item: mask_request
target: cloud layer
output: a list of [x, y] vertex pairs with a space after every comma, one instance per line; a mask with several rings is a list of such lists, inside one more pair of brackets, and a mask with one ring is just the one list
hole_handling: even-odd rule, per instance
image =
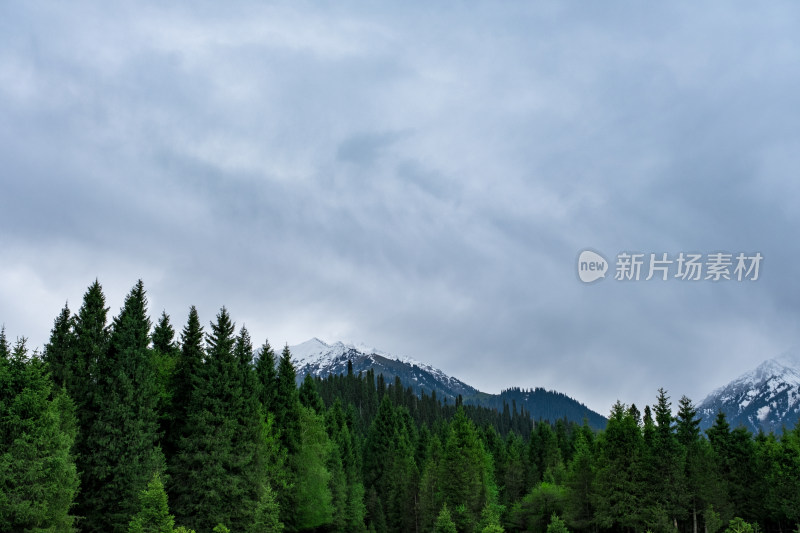
[[[0, 6], [0, 317], [10, 336], [24, 335], [41, 347], [64, 300], [76, 311], [85, 288], [96, 276], [106, 291], [113, 314], [138, 277], [146, 283], [153, 317], [165, 309], [180, 328], [192, 303], [209, 322], [222, 304], [260, 341], [295, 344], [313, 336], [362, 342], [429, 362], [483, 390], [494, 392], [509, 386], [556, 388], [606, 413], [614, 400], [652, 404], [658, 386], [699, 401], [709, 390], [797, 343], [800, 290], [796, 276], [800, 149], [799, 8], [791, 3], [636, 6], [628, 4], [454, 4], [286, 3], [141, 3], [124, 7], [88, 3], [7, 2]], [[584, 287], [574, 274], [577, 253], [589, 246], [612, 258], [619, 252], [761, 252], [765, 259], [757, 283], [603, 282]]]

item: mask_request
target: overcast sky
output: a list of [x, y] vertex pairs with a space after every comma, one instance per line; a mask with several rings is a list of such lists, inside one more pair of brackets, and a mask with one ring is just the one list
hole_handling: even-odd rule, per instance
[[[153, 320], [165, 309], [180, 330], [193, 303], [206, 325], [225, 304], [238, 325], [245, 324], [257, 343], [297, 344], [311, 337], [358, 342], [425, 361], [488, 393], [512, 386], [556, 388], [606, 415], [615, 400], [652, 405], [658, 386], [699, 401], [714, 388], [800, 342], [800, 207], [800, 8], [796, 3], [430, 2], [245, 2], [127, 3], [3, 1], [0, 8], [0, 315], [9, 337], [28, 336], [32, 346], [42, 346], [64, 302], [77, 312], [87, 286], [99, 278], [114, 316], [137, 278], [145, 282]], [[763, 254], [758, 281], [614, 281], [614, 263], [619, 251]], [[587, 285], [577, 279], [577, 255], [584, 247], [600, 251], [613, 263], [606, 279]]]

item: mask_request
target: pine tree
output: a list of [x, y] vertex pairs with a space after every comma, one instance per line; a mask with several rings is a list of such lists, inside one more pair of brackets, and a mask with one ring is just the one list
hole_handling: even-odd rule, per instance
[[164, 439], [164, 451], [171, 469], [173, 465], [173, 459], [178, 450], [181, 438], [187, 434], [187, 429], [189, 408], [195, 388], [201, 383], [201, 374], [205, 350], [204, 345], [204, 334], [195, 305], [191, 306], [189, 312], [186, 326], [182, 329], [181, 340], [181, 346], [170, 381], [171, 402], [169, 413], [169, 426]]
[[434, 533], [457, 533], [457, 528], [451, 517], [451, 515], [446, 503], [445, 502], [436, 520], [434, 528]]
[[566, 484], [568, 488], [566, 506], [566, 515], [571, 526], [580, 530], [586, 530], [594, 524], [594, 508], [592, 504], [594, 500], [595, 461], [593, 452], [583, 432], [578, 432], [573, 459], [569, 466]]
[[[159, 415], [160, 427], [160, 433], [162, 437], [172, 428], [172, 382], [174, 371], [180, 355], [180, 351], [174, 340], [175, 332], [170, 322], [169, 315], [163, 312], [158, 322], [153, 330], [152, 339], [153, 348], [151, 352], [152, 364], [155, 370], [158, 384], [158, 401], [156, 409]], [[162, 438], [162, 447], [166, 448], [166, 439]], [[164, 453], [168, 458], [168, 451], [164, 449]]]
[[680, 399], [677, 416], [676, 437], [685, 454], [684, 471], [684, 476], [686, 483], [688, 509], [691, 515], [692, 533], [698, 533], [698, 517], [704, 508], [703, 493], [703, 483], [709, 478], [706, 474], [702, 449], [699, 425], [701, 420], [697, 416], [697, 411], [688, 397], [684, 396]]
[[261, 385], [260, 399], [265, 412], [272, 412], [274, 408], [277, 391], [277, 376], [275, 355], [268, 341], [265, 341], [260, 350], [258, 359], [256, 363], [256, 374]]
[[551, 517], [550, 522], [547, 527], [547, 533], [568, 533], [568, 530], [564, 521], [554, 512]]
[[274, 401], [273, 406], [276, 426], [279, 430], [280, 449], [286, 453], [286, 472], [284, 478], [284, 482], [287, 488], [278, 493], [278, 499], [281, 515], [281, 520], [289, 532], [296, 531], [299, 517], [296, 511], [298, 505], [297, 472], [298, 466], [297, 457], [299, 453], [302, 439], [300, 422], [302, 405], [300, 405], [296, 383], [296, 373], [291, 358], [290, 351], [287, 344], [283, 350], [278, 366]]
[[[259, 521], [268, 520], [272, 507], [267, 478], [267, 449], [269, 445], [269, 430], [258, 398], [259, 388], [252, 362], [252, 345], [246, 327], [235, 337], [235, 327], [227, 311], [223, 306], [206, 339], [205, 358], [193, 377], [191, 368], [196, 368], [195, 350], [200, 341], [184, 342], [184, 352], [190, 355], [183, 362], [187, 371], [184, 375], [192, 386], [185, 424], [171, 468], [175, 515], [179, 521], [201, 532], [209, 530], [213, 524], [224, 524], [236, 531], [253, 531]], [[195, 336], [199, 330], [190, 311], [190, 320], [185, 339]]]
[[399, 424], [391, 450], [388, 472], [385, 497], [385, 507], [390, 531], [404, 532], [416, 530], [417, 508], [416, 510], [417, 490], [419, 479], [419, 474], [414, 458], [414, 452], [409, 427], [405, 424]]
[[621, 528], [639, 528], [642, 522], [641, 512], [643, 487], [640, 472], [642, 468], [643, 438], [635, 418], [619, 401], [612, 408], [605, 431], [599, 438], [595, 500], [596, 509], [595, 518], [598, 525], [602, 528], [616, 527]]
[[291, 354], [287, 345], [283, 350], [278, 366], [275, 405], [276, 422], [281, 431], [280, 440], [290, 456], [298, 452], [300, 438], [300, 427], [299, 423], [300, 413], [300, 406], [296, 381], [296, 373], [291, 358]]
[[327, 468], [328, 458], [331, 451], [331, 444], [325, 429], [323, 418], [312, 409], [300, 407], [302, 429], [300, 446], [297, 455], [291, 457], [296, 475], [295, 498], [296, 506], [291, 510], [295, 515], [294, 527], [300, 530], [317, 528], [331, 523], [333, 516], [332, 499], [329, 487], [330, 473]]
[[[90, 433], [97, 411], [95, 396], [97, 389], [97, 365], [99, 360], [105, 356], [108, 349], [109, 333], [107, 322], [107, 309], [101, 285], [96, 281], [89, 287], [84, 295], [82, 305], [74, 319], [73, 328], [74, 335], [69, 365], [62, 370], [62, 377], [67, 393], [74, 403], [78, 429], [74, 448], [77, 468], [81, 478], [81, 487], [76, 498], [75, 515], [87, 517], [93, 513], [93, 506], [88, 502], [94, 488], [89, 478], [90, 463], [96, 444], [90, 440]], [[91, 526], [85, 526], [86, 530], [91, 531]]]
[[139, 494], [139, 508], [129, 524], [128, 533], [173, 533], [174, 523], [174, 517], [169, 512], [167, 497], [163, 484], [158, 473], [155, 473], [146, 488]]
[[97, 386], [94, 395], [96, 415], [89, 429], [87, 442], [91, 445], [91, 454], [87, 457], [83, 479], [87, 508], [85, 528], [91, 531], [124, 531], [128, 526], [130, 518], [136, 510], [138, 493], [144, 489], [154, 473], [162, 472], [165, 467], [163, 455], [159, 446], [159, 421], [157, 409], [159, 384], [149, 348], [150, 321], [146, 313], [147, 302], [143, 285], [140, 279], [127, 296], [119, 315], [114, 319], [107, 354], [96, 361]]
[[47, 362], [53, 379], [57, 387], [65, 387], [72, 382], [72, 363], [74, 338], [73, 327], [73, 320], [67, 304], [55, 320], [49, 342], [44, 347], [43, 360]]
[[326, 428], [341, 466], [345, 483], [344, 507], [340, 510], [336, 505], [336, 498], [334, 498], [334, 513], [341, 515], [333, 517], [335, 523], [343, 523], [342, 531], [351, 532], [361, 532], [365, 530], [364, 520], [365, 516], [364, 491], [357, 454], [356, 444], [344, 413], [341, 402], [337, 399], [326, 414]]
[[479, 520], [482, 509], [489, 503], [495, 503], [496, 489], [492, 476], [493, 468], [491, 457], [485, 450], [474, 425], [466, 416], [463, 407], [458, 407], [449, 429], [440, 466], [439, 480], [447, 480], [440, 488], [447, 504], [455, 510], [464, 509], [454, 518], [459, 529], [471, 530]]
[[525, 448], [522, 439], [514, 432], [510, 432], [507, 438], [505, 446], [506, 456], [506, 463], [503, 469], [503, 487], [504, 503], [509, 504], [520, 499], [526, 493], [525, 474]]
[[656, 424], [650, 448], [646, 450], [650, 475], [645, 482], [651, 497], [644, 510], [649, 516], [644, 519], [651, 529], [658, 529], [660, 524], [664, 529], [672, 529], [670, 523], [677, 527], [677, 519], [682, 518], [685, 500], [684, 454], [675, 435], [670, 402], [665, 390], [661, 388], [658, 392], [657, 403], [655, 407], [655, 420]]
[[53, 386], [47, 374], [46, 365], [36, 356], [29, 358], [24, 339], [19, 339], [10, 354], [4, 332], [0, 330], [0, 531], [40, 531], [69, 532], [73, 530], [74, 518], [70, 511], [78, 486], [78, 477], [71, 451], [75, 436], [74, 407], [65, 393], [53, 392]]
[[280, 533], [284, 530], [284, 526], [279, 517], [279, 507], [275, 493], [267, 483], [256, 508], [255, 519], [252, 529], [253, 533]]
[[304, 378], [298, 393], [301, 405], [312, 409], [319, 414], [323, 414], [325, 408], [322, 399], [318, 393], [316, 387], [314, 380], [309, 372]]

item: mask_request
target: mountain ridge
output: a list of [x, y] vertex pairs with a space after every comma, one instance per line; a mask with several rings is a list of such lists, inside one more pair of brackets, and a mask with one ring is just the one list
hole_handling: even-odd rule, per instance
[[565, 394], [538, 387], [527, 390], [512, 386], [497, 394], [485, 393], [431, 365], [409, 357], [399, 357], [363, 344], [346, 343], [339, 341], [329, 344], [315, 337], [304, 342], [289, 348], [297, 373], [298, 383], [308, 374], [317, 377], [346, 373], [350, 362], [354, 373], [365, 372], [371, 368], [376, 376], [382, 373], [387, 384], [398, 376], [405, 387], [411, 386], [416, 394], [436, 392], [436, 396], [452, 402], [460, 395], [464, 403], [503, 410], [503, 403], [525, 408], [533, 418], [554, 421], [560, 417], [580, 423], [586, 418], [591, 427], [598, 428], [605, 427], [606, 418]]
[[794, 348], [774, 358], [765, 360], [753, 369], [742, 374], [730, 382], [713, 390], [698, 406], [698, 414], [702, 416], [701, 427], [706, 428], [711, 426], [718, 412], [724, 412], [731, 426], [743, 425], [752, 431], [764, 430], [778, 432], [784, 427], [791, 429], [800, 420], [800, 350]]

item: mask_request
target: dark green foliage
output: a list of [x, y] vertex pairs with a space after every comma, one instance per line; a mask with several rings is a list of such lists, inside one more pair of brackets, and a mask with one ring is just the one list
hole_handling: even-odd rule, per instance
[[[172, 383], [174, 371], [180, 355], [180, 351], [174, 340], [175, 333], [167, 313], [163, 312], [153, 331], [152, 338], [153, 348], [151, 352], [152, 363], [156, 373], [158, 402], [156, 408], [159, 415], [160, 425], [160, 432], [162, 436], [170, 431], [172, 423], [172, 396], [173, 392]], [[167, 457], [171, 450], [167, 450], [166, 442], [162, 438], [162, 448]]]
[[[150, 338], [143, 286], [138, 282], [109, 331], [100, 284], [91, 285], [76, 316], [64, 308], [55, 321], [43, 357], [27, 357], [23, 342], [11, 349], [0, 327], [0, 530], [67, 531], [76, 526], [85, 531], [177, 531], [171, 523], [161, 479], [167, 484], [178, 521], [207, 531], [263, 532], [292, 531], [364, 532], [447, 531], [494, 533], [521, 531], [651, 531], [719, 533], [727, 523], [731, 531], [791, 531], [800, 520], [800, 426], [779, 436], [730, 428], [723, 414], [703, 437], [696, 412], [688, 398], [681, 398], [675, 420], [666, 393], [661, 389], [655, 407], [615, 404], [604, 432], [560, 419], [534, 422], [514, 397], [496, 411], [417, 392], [392, 375], [390, 382], [370, 371], [318, 378], [306, 377], [298, 391], [290, 351], [285, 347], [276, 369], [275, 356], [267, 342], [256, 357], [246, 328], [236, 335], [232, 320], [223, 307], [206, 340], [194, 307], [177, 347], [169, 317], [163, 312]], [[79, 507], [71, 507], [78, 481], [69, 446], [78, 434], [75, 451], [83, 468]], [[168, 453], [169, 471], [161, 478], [160, 441]]]
[[595, 497], [595, 521], [602, 528], [618, 527], [629, 528], [639, 528], [642, 522], [642, 495], [645, 490], [642, 479], [643, 438], [635, 417], [618, 401], [613, 407], [605, 431], [599, 438], [598, 462]]
[[[447, 434], [438, 477], [443, 482], [439, 488], [445, 500], [456, 513], [454, 519], [460, 530], [472, 530], [479, 520], [482, 509], [487, 505], [496, 501], [496, 488], [493, 478], [492, 458], [485, 450], [474, 425], [466, 416], [461, 407], [456, 412]], [[464, 509], [459, 511], [460, 505]]]
[[653, 434], [649, 442], [646, 436], [644, 455], [647, 467], [645, 471], [645, 486], [647, 494], [643, 502], [648, 512], [643, 513], [643, 519], [648, 528], [654, 531], [661, 529], [663, 524], [670, 530], [670, 523], [674, 523], [678, 518], [684, 518], [685, 498], [686, 491], [684, 466], [685, 454], [675, 434], [669, 399], [664, 389], [659, 389], [657, 403], [654, 410], [656, 423]]
[[97, 386], [93, 396], [96, 414], [88, 430], [87, 441], [92, 451], [86, 459], [82, 480], [87, 511], [84, 528], [91, 531], [124, 531], [138, 506], [138, 496], [155, 473], [162, 472], [165, 467], [163, 455], [158, 445], [159, 435], [158, 401], [159, 383], [149, 347], [150, 322], [146, 312], [146, 298], [143, 285], [140, 280], [127, 296], [119, 315], [114, 319], [107, 353], [96, 361]]
[[357, 532], [365, 530], [364, 519], [365, 515], [364, 496], [364, 491], [355, 440], [340, 402], [337, 400], [326, 415], [326, 426], [333, 448], [329, 461], [329, 469], [332, 475], [331, 482], [331, 490], [334, 507], [333, 530], [345, 532]]
[[323, 413], [325, 408], [322, 400], [319, 394], [318, 394], [314, 380], [310, 374], [307, 373], [299, 389], [299, 401], [304, 406], [312, 409], [318, 413]]
[[296, 459], [300, 451], [302, 440], [300, 420], [302, 407], [300, 403], [296, 382], [296, 373], [291, 358], [291, 353], [286, 345], [283, 350], [278, 366], [273, 409], [281, 450], [287, 454], [286, 469], [284, 479], [286, 489], [279, 493], [278, 498], [281, 514], [281, 519], [286, 527], [287, 531], [296, 531], [301, 518], [295, 511], [298, 505], [298, 483], [297, 470], [299, 465]]
[[193, 386], [186, 416], [186, 423], [171, 468], [175, 515], [179, 521], [201, 532], [208, 531], [214, 524], [223, 523], [239, 531], [250, 531], [268, 500], [267, 471], [268, 427], [258, 399], [259, 387], [252, 364], [252, 345], [245, 327], [238, 337], [234, 336], [235, 328], [227, 311], [223, 306], [206, 339], [206, 356], [192, 381]]
[[93, 508], [86, 499], [93, 497], [89, 471], [95, 444], [90, 439], [90, 433], [97, 411], [95, 396], [98, 389], [96, 378], [98, 361], [105, 356], [108, 348], [109, 334], [107, 323], [107, 309], [101, 285], [96, 281], [89, 287], [84, 295], [82, 305], [74, 319], [73, 328], [74, 335], [71, 344], [71, 354], [68, 364], [61, 371], [63, 375], [55, 377], [62, 380], [69, 396], [75, 404], [78, 427], [75, 446], [76, 464], [81, 477], [81, 488], [77, 496], [75, 514], [79, 516], [89, 517]]
[[69, 309], [66, 304], [61, 313], [55, 319], [49, 342], [44, 349], [43, 358], [47, 363], [53, 379], [58, 387], [65, 387], [72, 382], [72, 364], [74, 339], [73, 326], [73, 320]]
[[276, 393], [274, 409], [277, 424], [281, 431], [280, 438], [282, 445], [290, 455], [296, 454], [299, 448], [300, 440], [300, 408], [299, 397], [296, 382], [296, 373], [291, 359], [291, 355], [288, 346], [285, 346], [278, 364]]
[[567, 494], [564, 487], [543, 481], [535, 487], [520, 501], [515, 504], [510, 511], [509, 524], [515, 530], [520, 530], [544, 533], [553, 513], [563, 514], [565, 507]]
[[0, 531], [41, 531], [68, 532], [72, 530], [74, 519], [70, 511], [78, 486], [78, 477], [74, 461], [70, 452], [75, 436], [73, 405], [65, 393], [53, 390], [45, 365], [36, 355], [29, 358], [24, 339], [18, 340], [10, 354], [5, 335], [2, 331], [0, 337]]
[[180, 351], [177, 356], [170, 381], [170, 404], [167, 420], [168, 429], [164, 439], [164, 451], [171, 470], [173, 463], [173, 459], [178, 450], [181, 438], [186, 435], [187, 431], [189, 407], [191, 403], [194, 390], [202, 381], [201, 373], [205, 351], [204, 346], [204, 333], [195, 307], [191, 305], [186, 326], [182, 329]]
[[300, 407], [300, 421], [302, 429], [299, 453], [293, 458], [296, 484], [294, 489], [296, 506], [291, 510], [297, 516], [293, 526], [299, 530], [316, 528], [331, 523], [333, 518], [332, 498], [329, 486], [331, 475], [327, 467], [329, 455], [333, 452], [330, 440], [325, 430], [324, 419], [310, 408]]
[[596, 497], [594, 493], [595, 487], [595, 459], [593, 450], [584, 433], [580, 431], [576, 440], [574, 456], [567, 473], [566, 486], [568, 490], [566, 495], [565, 512], [568, 521], [573, 528], [583, 530], [590, 528], [594, 523], [594, 502]]
[[255, 367], [256, 373], [261, 384], [260, 395], [260, 400], [265, 412], [272, 412], [275, 407], [275, 400], [277, 393], [277, 379], [276, 360], [275, 355], [267, 340], [260, 349], [258, 360]]

